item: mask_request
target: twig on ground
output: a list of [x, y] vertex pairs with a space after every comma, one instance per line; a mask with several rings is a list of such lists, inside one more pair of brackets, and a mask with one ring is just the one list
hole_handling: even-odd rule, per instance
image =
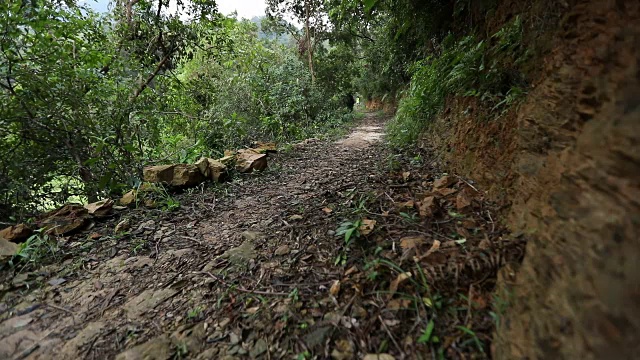
[[207, 275], [216, 280], [230, 287], [234, 286], [235, 289], [241, 292], [253, 294], [258, 295], [285, 296], [289, 296], [289, 293], [277, 292], [272, 292], [246, 289], [242, 287], [230, 284], [223, 279], [209, 272], [201, 272], [199, 273]]
[[63, 307], [54, 304], [48, 303], [46, 303], [44, 304], [52, 308], [60, 310], [66, 312], [75, 316], [75, 313], [72, 311]]
[[470, 183], [460, 176], [456, 175], [455, 176], [464, 182], [474, 190], [477, 192], [481, 192], [479, 190]]
[[493, 220], [489, 211], [490, 210], [487, 210], [487, 214], [491, 223], [492, 227], [491, 233], [493, 233], [495, 230], [495, 224]]
[[395, 339], [381, 317], [382, 316], [378, 316], [378, 320], [379, 320], [384, 329], [387, 333], [393, 343], [398, 351], [402, 354], [402, 357], [406, 356], [404, 352]]

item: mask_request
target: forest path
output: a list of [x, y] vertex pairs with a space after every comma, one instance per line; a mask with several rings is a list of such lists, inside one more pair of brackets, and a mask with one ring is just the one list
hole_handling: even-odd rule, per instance
[[[480, 304], [477, 308], [448, 317], [442, 313], [440, 336], [459, 323], [473, 328], [487, 344], [493, 324], [486, 311], [496, 267], [505, 257], [505, 251], [492, 251], [501, 231], [490, 215], [491, 208], [471, 183], [453, 176], [441, 178], [418, 157], [407, 159], [390, 156], [382, 145], [384, 118], [369, 113], [347, 138], [334, 142], [310, 139], [293, 147], [292, 151], [275, 155], [265, 173], [245, 176], [215, 190], [202, 189], [177, 196], [182, 206], [177, 212], [142, 209], [121, 212], [111, 219], [65, 241], [65, 256], [57, 262], [7, 279], [0, 305], [0, 359], [155, 359], [318, 358], [353, 359], [380, 352], [400, 358], [413, 358], [434, 348], [430, 341], [415, 342], [436, 318], [432, 310], [443, 308], [441, 293], [463, 291], [468, 300], [453, 298], [446, 306]], [[455, 330], [445, 339], [461, 353], [474, 350], [478, 343], [468, 342], [463, 331]], [[112, 236], [114, 226], [126, 218], [131, 231]], [[442, 280], [448, 285], [440, 289], [435, 285]], [[348, 240], [342, 232], [353, 233]]]

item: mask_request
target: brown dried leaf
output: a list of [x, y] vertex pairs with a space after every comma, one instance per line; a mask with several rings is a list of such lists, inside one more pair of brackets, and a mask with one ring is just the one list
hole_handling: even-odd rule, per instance
[[364, 360], [395, 360], [395, 357], [389, 354], [383, 353], [379, 354], [366, 354], [363, 359]]
[[353, 266], [347, 270], [346, 271], [344, 275], [347, 276], [348, 276], [357, 272], [358, 272], [358, 268], [355, 266]]
[[457, 195], [456, 200], [456, 206], [458, 210], [461, 210], [471, 205], [472, 200], [469, 198], [465, 192], [461, 192]]
[[330, 294], [333, 296], [337, 296], [340, 290], [341, 284], [339, 280], [335, 280], [330, 288]]
[[333, 212], [334, 211], [330, 208], [326, 207], [321, 210], [327, 214], [329, 214]]
[[408, 299], [394, 299], [390, 301], [389, 301], [387, 305], [387, 309], [390, 310], [397, 311], [395, 310], [405, 309], [409, 308], [411, 304], [412, 300]]
[[370, 234], [373, 230], [376, 224], [376, 220], [367, 219], [363, 219], [361, 225], [359, 229], [361, 235], [366, 235]]
[[388, 298], [391, 298], [397, 291], [399, 285], [403, 282], [412, 277], [412, 273], [410, 272], [406, 272], [398, 275], [396, 279], [391, 282], [389, 290]]
[[454, 193], [458, 191], [456, 189], [448, 188], [441, 188], [436, 190], [436, 192], [442, 196], [445, 197]]
[[409, 201], [398, 203], [398, 207], [402, 209], [406, 209], [405, 208], [409, 209], [414, 208], [415, 204], [413, 200], [409, 200]]
[[411, 236], [407, 237], [404, 237], [400, 239], [400, 247], [405, 250], [413, 249], [414, 248], [424, 243], [426, 239], [422, 236]]
[[433, 185], [435, 189], [448, 187], [454, 184], [455, 183], [455, 179], [453, 177], [449, 176], [444, 176], [439, 179], [435, 181]]
[[249, 314], [252, 315], [257, 313], [260, 307], [258, 306], [250, 308], [249, 308], [245, 311]]
[[419, 213], [421, 217], [430, 217], [434, 215], [437, 211], [438, 209], [438, 204], [437, 199], [433, 196], [428, 196], [423, 199], [420, 204], [419, 209]]

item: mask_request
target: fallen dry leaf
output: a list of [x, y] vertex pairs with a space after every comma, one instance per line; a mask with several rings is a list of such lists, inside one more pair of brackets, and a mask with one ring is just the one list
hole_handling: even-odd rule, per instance
[[454, 183], [455, 183], [455, 179], [453, 177], [445, 175], [434, 182], [433, 186], [437, 189], [440, 188], [448, 187]]
[[420, 203], [419, 209], [419, 213], [421, 217], [430, 217], [434, 215], [437, 211], [438, 207], [438, 203], [436, 198], [433, 196], [428, 196], [423, 199]]
[[249, 308], [245, 311], [249, 314], [252, 315], [257, 313], [259, 309], [259, 306], [257, 306], [255, 307]]
[[303, 218], [303, 216], [296, 214], [297, 215], [293, 215], [289, 217], [289, 220], [293, 220], [291, 221], [298, 220], [302, 220]]
[[398, 275], [396, 279], [391, 282], [389, 290], [388, 298], [391, 298], [397, 291], [399, 285], [403, 282], [412, 277], [412, 273], [410, 272], [406, 272]]
[[389, 301], [386, 308], [389, 310], [394, 310], [406, 309], [410, 307], [412, 300], [408, 299], [394, 299], [390, 301]]
[[432, 246], [427, 252], [424, 257], [426, 257], [435, 252], [440, 248], [441, 242], [438, 240], [434, 240], [434, 242], [432, 245]]
[[85, 205], [84, 208], [87, 209], [88, 213], [97, 217], [102, 217], [108, 215], [112, 209], [114, 202], [113, 200], [108, 199], [104, 200]]
[[375, 226], [376, 222], [375, 220], [367, 219], [363, 219], [359, 229], [361, 235], [366, 235], [370, 234], [373, 230]]
[[326, 207], [322, 209], [326, 214], [329, 214], [333, 212], [334, 211], [330, 208]]
[[395, 360], [395, 357], [389, 354], [383, 353], [379, 354], [368, 354], [363, 357], [363, 360]]
[[471, 199], [464, 193], [466, 192], [461, 192], [457, 195], [456, 200], [456, 206], [458, 210], [461, 210], [471, 205]]
[[405, 250], [407, 250], [415, 248], [420, 245], [424, 243], [426, 239], [422, 236], [410, 236], [408, 237], [404, 237], [400, 239], [400, 247]]
[[330, 288], [330, 294], [333, 296], [337, 296], [340, 290], [341, 284], [339, 280], [335, 280]]
[[358, 270], [359, 269], [355, 266], [353, 266], [347, 270], [346, 271], [344, 275], [347, 276], [351, 275], [352, 274], [357, 272]]
[[457, 190], [450, 188], [440, 188], [442, 189], [437, 189], [436, 192], [442, 196], [445, 197], [454, 193], [458, 191]]
[[409, 201], [398, 203], [398, 207], [402, 209], [406, 208], [409, 209], [414, 208], [415, 204], [414, 201], [410, 200]]
[[337, 341], [336, 342], [336, 346], [331, 354], [332, 358], [336, 360], [349, 360], [354, 358], [354, 345], [350, 340], [342, 339]]

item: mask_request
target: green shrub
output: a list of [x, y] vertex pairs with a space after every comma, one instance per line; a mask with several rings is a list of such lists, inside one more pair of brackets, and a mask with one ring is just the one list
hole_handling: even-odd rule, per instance
[[403, 147], [415, 143], [421, 134], [441, 111], [447, 97], [451, 95], [479, 97], [489, 105], [489, 109], [496, 110], [513, 104], [525, 94], [523, 76], [517, 70], [517, 66], [526, 56], [521, 46], [522, 30], [521, 22], [519, 18], [502, 29], [487, 41], [478, 41], [474, 36], [468, 36], [456, 41], [450, 34], [441, 44], [442, 50], [439, 56], [433, 56], [416, 62], [413, 66], [410, 86], [404, 93], [395, 118], [389, 125], [389, 140], [395, 146]]

